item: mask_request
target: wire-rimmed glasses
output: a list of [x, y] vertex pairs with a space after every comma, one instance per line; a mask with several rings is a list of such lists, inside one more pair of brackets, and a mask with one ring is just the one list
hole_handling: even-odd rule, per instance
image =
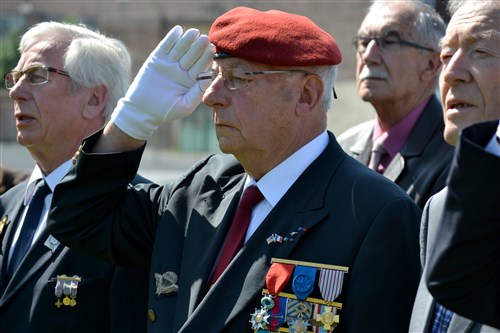
[[202, 92], [206, 91], [212, 83], [218, 76], [222, 76], [225, 87], [230, 90], [236, 90], [245, 88], [248, 84], [249, 79], [253, 76], [258, 75], [278, 74], [289, 73], [302, 73], [307, 75], [312, 74], [304, 70], [278, 70], [248, 71], [244, 69], [240, 68], [231, 68], [229, 69], [225, 69], [224, 72], [221, 72], [213, 70], [205, 72], [199, 73], [196, 79], [199, 87]]
[[7, 89], [12, 89], [15, 85], [21, 78], [24, 75], [26, 75], [27, 81], [30, 85], [40, 85], [48, 82], [49, 78], [49, 72], [55, 73], [69, 77], [68, 73], [62, 70], [51, 67], [45, 66], [39, 66], [35, 67], [32, 67], [23, 71], [13, 71], [9, 72], [4, 75], [4, 79], [5, 85]]
[[431, 48], [425, 47], [414, 42], [408, 41], [400, 38], [399, 34], [396, 32], [390, 32], [377, 36], [357, 36], [353, 38], [352, 42], [356, 51], [360, 53], [364, 53], [372, 40], [375, 40], [377, 46], [384, 50], [390, 51], [394, 51], [399, 49], [400, 45], [409, 46], [418, 49], [425, 50], [431, 52], [436, 52]]

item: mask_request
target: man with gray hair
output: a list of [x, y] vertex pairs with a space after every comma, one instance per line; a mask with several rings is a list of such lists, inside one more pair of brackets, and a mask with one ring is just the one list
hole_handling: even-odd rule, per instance
[[[428, 289], [443, 309], [444, 317], [457, 317], [451, 311], [475, 321], [500, 329], [500, 199], [500, 93], [500, 1], [464, 1], [450, 1], [449, 5], [452, 16], [442, 43], [441, 57], [443, 64], [440, 86], [445, 112], [446, 136], [452, 138], [457, 144], [447, 188], [429, 201], [429, 226], [434, 225], [433, 237], [438, 240], [429, 245], [427, 270], [423, 272]], [[492, 332], [492, 328], [483, 327], [483, 331]]]
[[29, 333], [54, 332], [108, 333], [113, 332], [144, 332], [146, 328], [148, 273], [147, 267], [135, 268], [121, 268], [76, 252], [59, 243], [46, 228], [47, 216], [54, 189], [71, 168], [72, 159], [83, 139], [103, 127], [117, 102], [124, 94], [130, 83], [131, 63], [128, 50], [122, 42], [105, 36], [85, 26], [53, 22], [43, 22], [32, 27], [22, 36], [19, 47], [20, 58], [15, 69], [4, 75], [5, 85], [13, 101], [18, 143], [28, 150], [36, 164], [28, 180], [12, 188], [0, 197], [0, 331]]
[[376, 112], [375, 119], [359, 124], [339, 135], [339, 142], [345, 151], [363, 164], [379, 172], [403, 188], [422, 209], [429, 197], [444, 187], [453, 149], [443, 139], [443, 126], [442, 111], [439, 100], [435, 93], [438, 83], [438, 74], [440, 66], [438, 41], [445, 33], [445, 24], [437, 12], [429, 6], [418, 1], [379, 1], [372, 2], [353, 42], [357, 56], [357, 66], [356, 75], [359, 95], [365, 101], [371, 103]]

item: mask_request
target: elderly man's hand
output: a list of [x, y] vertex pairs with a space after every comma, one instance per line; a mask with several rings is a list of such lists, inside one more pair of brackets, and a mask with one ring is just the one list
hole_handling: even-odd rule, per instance
[[147, 140], [160, 125], [164, 122], [182, 118], [192, 113], [200, 103], [203, 94], [195, 83], [197, 74], [208, 69], [212, 63], [213, 49], [206, 35], [201, 35], [197, 29], [190, 29], [183, 33], [183, 29], [179, 26], [175, 26], [159, 44], [142, 66], [125, 96], [119, 102], [112, 115], [112, 122], [128, 135], [139, 140]]

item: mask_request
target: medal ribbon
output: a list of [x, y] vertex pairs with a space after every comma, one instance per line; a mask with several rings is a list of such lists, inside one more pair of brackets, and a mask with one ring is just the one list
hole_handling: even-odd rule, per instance
[[266, 285], [268, 290], [271, 295], [275, 296], [281, 291], [291, 278], [295, 266], [291, 264], [273, 263], [270, 268], [266, 276]]
[[319, 289], [324, 300], [328, 302], [332, 302], [338, 297], [342, 290], [344, 272], [342, 271], [322, 268], [320, 273], [319, 282]]
[[308, 267], [304, 266], [296, 265], [294, 273], [293, 283], [292, 284], [292, 289], [299, 300], [304, 301], [314, 289], [314, 283], [316, 275], [317, 268], [313, 267]]
[[[295, 266], [291, 264], [273, 263], [270, 268], [266, 276], [266, 286], [268, 290], [270, 295], [277, 296], [279, 292], [281, 292], [286, 285], [290, 279], [293, 273]], [[284, 322], [284, 319], [286, 311], [283, 311], [283, 306], [286, 306], [286, 300], [282, 301], [280, 297], [274, 297], [274, 307], [270, 310], [272, 319], [269, 325], [269, 330], [272, 332], [276, 331]]]

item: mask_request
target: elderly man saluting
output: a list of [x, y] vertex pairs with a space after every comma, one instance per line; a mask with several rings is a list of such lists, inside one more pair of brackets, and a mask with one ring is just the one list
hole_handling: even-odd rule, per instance
[[[418, 236], [421, 211], [398, 186], [348, 157], [326, 129], [326, 113], [332, 99], [336, 66], [341, 62], [341, 53], [334, 39], [306, 17], [274, 10], [265, 12], [239, 6], [220, 16], [212, 26], [208, 38], [193, 28], [184, 32], [180, 27], [174, 27], [147, 60], [126, 95], [114, 110], [113, 119], [104, 130], [86, 140], [72, 174], [55, 191], [49, 226], [51, 233], [70, 246], [121, 264], [146, 263], [151, 265], [149, 332], [248, 332], [284, 329], [299, 332], [314, 330], [349, 332], [401, 332], [406, 331], [420, 274]], [[161, 123], [190, 115], [203, 96], [204, 103], [212, 109], [218, 141], [223, 154], [212, 155], [199, 162], [177, 181], [158, 186], [127, 186], [139, 164], [146, 140]]]

